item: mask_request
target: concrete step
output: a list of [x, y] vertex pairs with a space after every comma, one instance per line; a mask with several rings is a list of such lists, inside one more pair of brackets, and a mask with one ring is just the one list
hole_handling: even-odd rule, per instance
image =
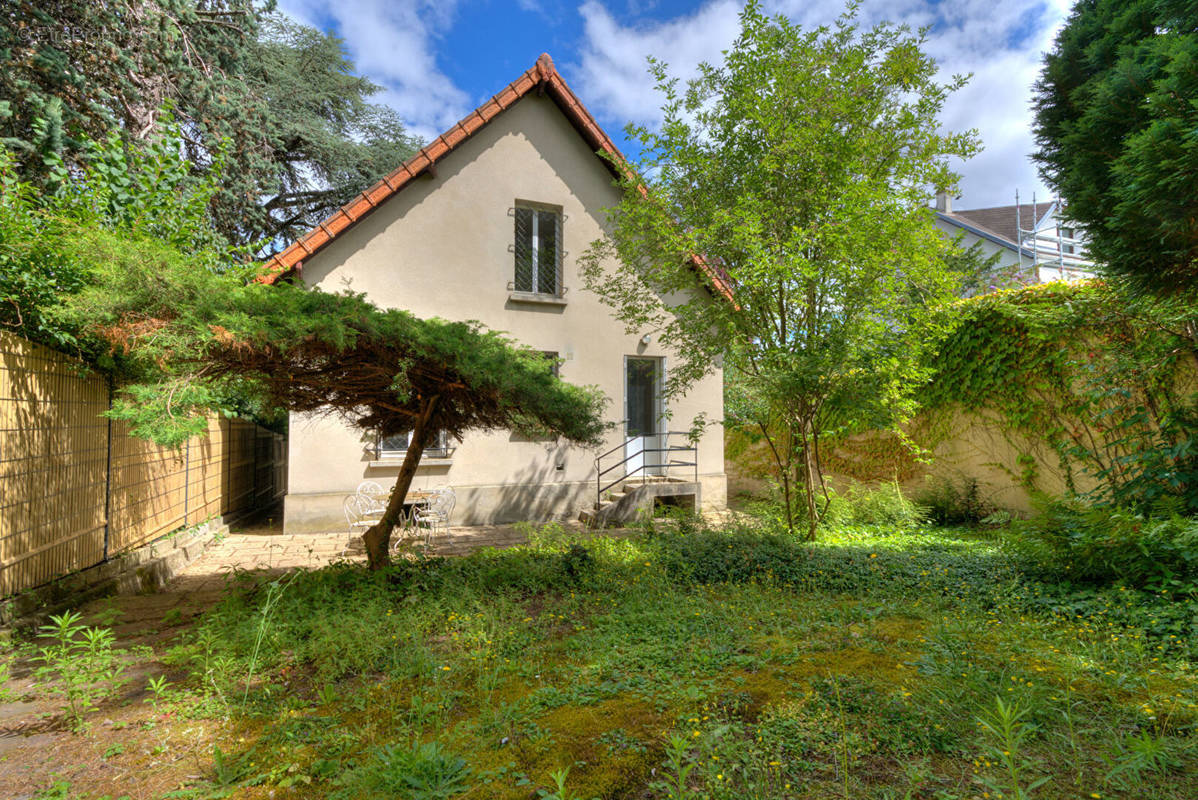
[[676, 498], [683, 503], [689, 498], [695, 512], [700, 508], [700, 484], [676, 479], [653, 477], [640, 484], [635, 479], [616, 487], [623, 490], [609, 494], [609, 499], [600, 502], [591, 509], [584, 510], [580, 515], [580, 520], [589, 527], [607, 527], [624, 525], [636, 519], [639, 513], [652, 510], [659, 498]]

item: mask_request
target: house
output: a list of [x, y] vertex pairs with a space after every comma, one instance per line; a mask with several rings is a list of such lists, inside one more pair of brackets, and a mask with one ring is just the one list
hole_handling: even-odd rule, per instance
[[1065, 218], [1061, 202], [1019, 204], [1017, 194], [1015, 205], [954, 211], [951, 197], [942, 191], [936, 199], [935, 218], [937, 226], [951, 237], [962, 236], [962, 244], [966, 249], [978, 244], [984, 256], [1001, 255], [994, 272], [1013, 282], [1026, 284], [1094, 277], [1093, 264], [1088, 258], [1084, 235]]
[[[669, 357], [651, 335], [629, 334], [596, 297], [582, 288], [576, 258], [604, 234], [605, 210], [619, 202], [619, 191], [613, 184], [615, 147], [545, 55], [521, 77], [271, 261], [276, 275], [292, 275], [311, 287], [361, 292], [380, 307], [402, 308], [420, 317], [478, 321], [554, 358], [564, 380], [601, 387], [611, 401], [607, 413], [614, 427], [603, 449], [594, 452], [552, 440], [535, 440], [505, 431], [468, 433], [458, 442], [443, 435], [421, 461], [412, 488], [453, 487], [458, 497], [453, 524], [466, 525], [576, 517], [600, 498], [642, 503], [644, 491], [621, 493], [617, 483], [627, 469], [671, 500], [719, 509], [726, 501], [722, 425], [710, 424], [694, 446], [669, 426], [686, 431], [696, 415], [722, 420], [722, 374], [718, 369], [683, 397], [663, 404], [662, 385], [670, 368]], [[292, 416], [289, 434], [289, 489], [284, 510], [286, 531], [334, 530], [345, 527], [342, 502], [364, 480], [393, 484], [408, 443], [405, 436], [382, 439], [355, 431], [333, 416]], [[696, 291], [727, 291], [717, 277], [696, 271]]]

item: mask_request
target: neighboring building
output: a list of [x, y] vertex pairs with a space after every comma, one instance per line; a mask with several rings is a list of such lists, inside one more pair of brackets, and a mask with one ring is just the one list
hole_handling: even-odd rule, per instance
[[1013, 283], [1040, 283], [1061, 280], [1077, 280], [1093, 276], [1093, 265], [1087, 255], [1084, 236], [1062, 216], [1060, 202], [1019, 204], [1017, 194], [1015, 205], [965, 210], [953, 210], [951, 198], [945, 193], [939, 193], [935, 212], [936, 224], [950, 236], [962, 235], [962, 246], [969, 248], [978, 243], [984, 255], [1001, 254], [994, 272]]
[[[606, 230], [603, 210], [619, 202], [612, 164], [599, 154], [619, 155], [615, 147], [566, 84], [546, 54], [533, 68], [275, 259], [274, 267], [324, 291], [360, 291], [379, 306], [405, 309], [418, 316], [479, 322], [559, 359], [562, 379], [599, 386], [612, 401], [607, 414], [618, 425], [599, 452], [505, 432], [468, 433], [461, 442], [444, 437], [424, 455], [412, 487], [453, 486], [458, 496], [454, 525], [573, 517], [596, 503], [596, 455], [610, 449], [604, 469], [627, 459], [626, 466], [679, 483], [705, 508], [722, 508], [726, 499], [722, 425], [709, 425], [694, 450], [660, 455], [653, 450], [686, 444], [682, 435], [667, 433], [671, 422], [684, 432], [699, 413], [718, 423], [723, 418], [721, 370], [698, 383], [687, 396], [662, 407], [661, 386], [671, 363], [654, 338], [628, 333], [596, 296], [582, 289], [576, 258]], [[343, 529], [342, 500], [364, 480], [392, 484], [407, 446], [406, 436], [379, 441], [330, 416], [292, 416], [289, 435], [289, 491], [285, 503], [285, 528], [290, 531]], [[696, 273], [696, 290], [728, 294], [721, 278]], [[692, 462], [680, 467], [653, 466], [663, 459]], [[603, 484], [621, 475], [622, 466], [606, 475]]]

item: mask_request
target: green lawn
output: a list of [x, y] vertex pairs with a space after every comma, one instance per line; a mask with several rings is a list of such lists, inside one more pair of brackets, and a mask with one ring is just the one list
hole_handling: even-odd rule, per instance
[[233, 723], [210, 777], [239, 796], [555, 798], [564, 773], [564, 797], [857, 798], [1197, 797], [1194, 602], [1158, 599], [1133, 590], [1073, 590], [1031, 580], [995, 547], [994, 537], [942, 530], [845, 530], [810, 546], [748, 528], [680, 532], [659, 524], [658, 531], [629, 540], [603, 538], [577, 545], [555, 528], [543, 529], [527, 548], [401, 565], [382, 575], [348, 565], [295, 574], [271, 584], [247, 575], [168, 659], [194, 673], [172, 692], [174, 707], [196, 717], [230, 715]]

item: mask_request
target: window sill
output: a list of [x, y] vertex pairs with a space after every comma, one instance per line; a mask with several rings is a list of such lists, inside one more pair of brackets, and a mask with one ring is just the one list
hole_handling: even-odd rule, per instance
[[[403, 464], [403, 457], [389, 458], [384, 457], [382, 459], [370, 461], [368, 467], [374, 469], [397, 469]], [[423, 457], [418, 464], [417, 468], [436, 466], [451, 466], [453, 462], [453, 457]]]
[[568, 303], [563, 296], [531, 292], [511, 291], [508, 297], [508, 302], [536, 304], [556, 306], [564, 306]]

